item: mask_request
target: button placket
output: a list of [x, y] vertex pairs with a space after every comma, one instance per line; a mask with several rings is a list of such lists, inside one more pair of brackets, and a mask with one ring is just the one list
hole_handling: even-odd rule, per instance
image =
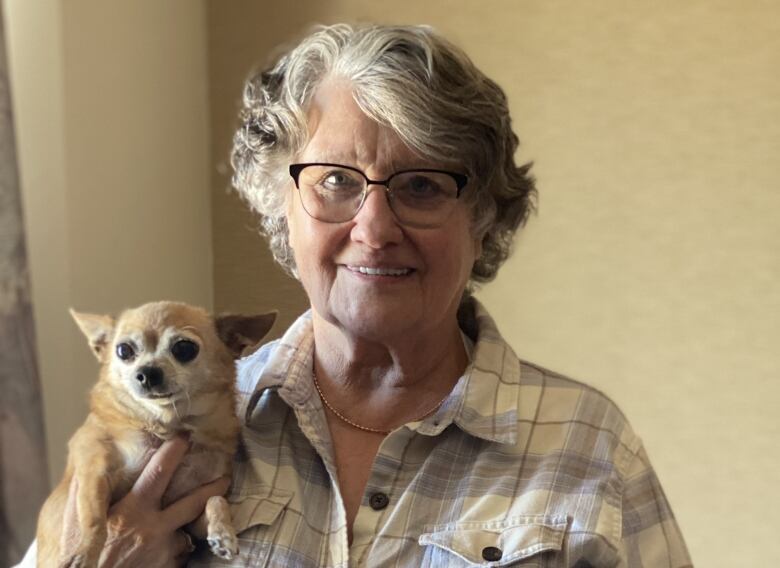
[[[408, 428], [403, 427], [394, 431], [383, 440], [379, 447], [367, 482], [364, 496], [353, 523], [353, 538], [350, 554], [351, 558], [355, 558], [357, 566], [367, 565], [366, 560], [375, 542], [376, 532], [386, 530], [384, 523], [393, 515], [388, 515], [387, 511], [396, 506], [403, 497], [404, 484], [398, 480], [403, 477], [405, 451], [414, 435]], [[396, 467], [387, 467], [391, 463]], [[391, 491], [393, 496], [393, 502], [391, 503]]]

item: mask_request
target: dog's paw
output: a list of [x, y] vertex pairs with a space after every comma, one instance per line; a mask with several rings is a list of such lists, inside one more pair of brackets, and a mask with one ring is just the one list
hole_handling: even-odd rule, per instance
[[230, 560], [237, 556], [239, 551], [238, 546], [238, 540], [232, 527], [221, 524], [210, 531], [207, 539], [212, 553], [223, 559]]

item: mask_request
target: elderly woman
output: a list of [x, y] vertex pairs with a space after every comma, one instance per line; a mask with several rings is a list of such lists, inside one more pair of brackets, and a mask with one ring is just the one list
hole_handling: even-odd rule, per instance
[[[691, 565], [683, 539], [640, 441], [613, 403], [594, 389], [518, 359], [482, 306], [469, 294], [476, 283], [490, 281], [508, 255], [515, 231], [527, 218], [536, 191], [527, 167], [514, 164], [516, 146], [504, 93], [461, 52], [428, 27], [335, 26], [317, 29], [267, 70], [249, 80], [232, 156], [235, 187], [262, 219], [275, 259], [302, 283], [312, 306], [281, 338], [239, 361], [240, 413], [245, 425], [229, 494], [241, 552], [228, 563], [199, 548], [190, 559], [192, 565], [275, 566], [648, 566], [681, 567]], [[169, 522], [145, 552], [161, 563], [183, 550]], [[127, 548], [143, 514], [134, 515], [112, 542], [115, 549]], [[179, 457], [164, 447], [171, 456], [160, 471], [171, 472]]]

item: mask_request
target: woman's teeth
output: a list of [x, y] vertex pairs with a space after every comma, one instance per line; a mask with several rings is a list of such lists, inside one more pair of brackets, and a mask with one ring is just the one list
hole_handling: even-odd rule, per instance
[[372, 275], [378, 275], [401, 276], [408, 274], [413, 270], [407, 268], [402, 268], [398, 269], [394, 268], [376, 268], [360, 266], [349, 266], [350, 270], [359, 272], [363, 274]]

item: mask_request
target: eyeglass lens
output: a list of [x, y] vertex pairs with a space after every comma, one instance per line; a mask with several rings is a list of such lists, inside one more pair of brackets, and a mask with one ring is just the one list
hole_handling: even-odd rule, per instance
[[[445, 172], [407, 171], [396, 174], [387, 182], [389, 205], [400, 222], [405, 224], [427, 227], [439, 225], [445, 221], [455, 206], [458, 195], [458, 186], [456, 180]], [[361, 172], [349, 168], [330, 165], [307, 165], [298, 174], [298, 187], [304, 208], [312, 217], [327, 222], [341, 222], [349, 220], [357, 214], [367, 195], [367, 179]]]

